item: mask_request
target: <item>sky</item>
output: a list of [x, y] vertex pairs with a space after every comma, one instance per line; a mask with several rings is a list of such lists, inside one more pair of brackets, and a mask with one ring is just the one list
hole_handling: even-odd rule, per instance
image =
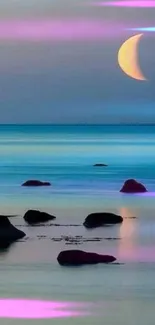
[[[137, 7], [133, 6], [138, 1], [128, 1], [127, 6], [120, 6], [120, 1], [80, 0], [0, 0], [0, 104], [1, 110], [0, 123], [76, 123], [98, 124], [111, 123], [155, 123], [155, 93], [154, 89], [155, 75], [155, 32], [144, 31], [138, 47], [139, 63], [141, 68], [148, 81], [139, 81], [129, 77], [123, 72], [118, 64], [118, 51], [123, 42], [132, 36], [139, 33], [138, 28], [151, 27], [155, 26], [155, 6], [152, 1], [139, 1]], [[104, 6], [105, 3], [111, 3], [111, 6]], [[137, 31], [131, 29], [137, 27]], [[150, 8], [146, 7], [151, 3]]]

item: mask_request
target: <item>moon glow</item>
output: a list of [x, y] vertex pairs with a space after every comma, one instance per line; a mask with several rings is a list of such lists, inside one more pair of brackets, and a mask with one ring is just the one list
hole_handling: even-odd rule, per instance
[[126, 75], [137, 80], [145, 81], [147, 80], [143, 74], [141, 70], [139, 65], [138, 50], [138, 46], [140, 39], [143, 35], [144, 34], [138, 34], [136, 35], [131, 37], [123, 43], [119, 50], [118, 55], [118, 62], [120, 67]]

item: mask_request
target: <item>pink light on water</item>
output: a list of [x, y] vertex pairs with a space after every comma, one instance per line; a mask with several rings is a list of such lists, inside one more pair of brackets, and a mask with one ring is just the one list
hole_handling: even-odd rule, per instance
[[135, 245], [135, 246], [127, 248], [123, 250], [119, 250], [118, 252], [118, 256], [121, 261], [126, 263], [127, 262], [151, 262], [155, 263], [155, 251], [153, 246], [145, 247], [139, 247]]
[[0, 299], [0, 318], [10, 318], [31, 319], [39, 319], [58, 318], [62, 318], [75, 317], [87, 315], [85, 313], [81, 312], [78, 310], [73, 310], [73, 308], [78, 309], [81, 305], [82, 304], [74, 303], [66, 303], [62, 302], [44, 301], [34, 300], [14, 299]]
[[103, 38], [115, 35], [121, 32], [122, 26], [113, 23], [100, 21], [95, 21], [83, 19], [84, 20], [49, 20], [45, 21], [41, 20], [33, 20], [21, 21], [15, 20], [5, 21], [7, 20], [0, 21], [0, 40], [12, 40], [35, 41], [63, 41], [86, 40], [90, 40], [103, 39]]
[[136, 193], [135, 195], [139, 196], [148, 197], [155, 197], [155, 192], [146, 192], [144, 193]]
[[150, 0], [143, 1], [139, 1], [141, 0], [137, 1], [136, 0], [134, 1], [125, 1], [121, 0], [123, 1], [108, 1], [102, 2], [104, 1], [98, 2], [93, 2], [92, 4], [93, 6], [97, 6], [102, 7], [102, 6], [117, 7], [131, 7], [136, 8], [134, 7], [141, 8], [151, 8], [155, 7], [155, 1], [148, 1]]

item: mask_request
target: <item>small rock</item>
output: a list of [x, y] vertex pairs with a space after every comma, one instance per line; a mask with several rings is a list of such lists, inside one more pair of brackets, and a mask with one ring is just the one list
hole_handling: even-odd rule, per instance
[[24, 186], [31, 187], [46, 186], [51, 186], [51, 183], [49, 182], [44, 182], [37, 180], [29, 180], [27, 181], [21, 185]]
[[100, 163], [98, 163], [96, 164], [92, 165], [95, 167], [104, 167], [108, 166], [108, 165]]
[[120, 191], [120, 192], [129, 193], [142, 193], [147, 192], [147, 190], [144, 185], [140, 183], [133, 179], [128, 179], [124, 184]]
[[57, 260], [60, 265], [67, 266], [77, 266], [87, 264], [110, 263], [116, 261], [116, 258], [112, 256], [108, 255], [101, 255], [96, 253], [81, 251], [83, 250], [65, 250], [67, 251], [63, 251], [58, 255]]
[[47, 222], [47, 221], [55, 219], [56, 217], [45, 212], [42, 212], [38, 210], [29, 210], [25, 213], [24, 217], [25, 221], [30, 224], [34, 224], [43, 222]]
[[98, 213], [93, 213], [88, 215], [85, 220], [83, 224], [86, 228], [94, 228], [102, 226], [109, 224], [117, 224], [123, 222], [123, 218], [120, 216], [112, 213], [104, 212], [96, 212]]

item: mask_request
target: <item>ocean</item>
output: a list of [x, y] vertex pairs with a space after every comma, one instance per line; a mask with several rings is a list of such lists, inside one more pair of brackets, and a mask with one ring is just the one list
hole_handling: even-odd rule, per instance
[[[0, 325], [26, 325], [61, 324], [68, 325], [91, 324], [104, 325], [123, 324], [154, 325], [155, 280], [154, 282], [155, 263], [155, 126], [128, 126], [100, 125], [96, 126], [60, 125], [0, 125], [0, 214], [11, 215], [10, 220], [15, 226], [26, 233], [26, 237], [12, 245], [6, 250], [0, 252]], [[57, 259], [59, 252], [65, 249], [77, 249], [115, 255], [119, 264], [113, 265], [99, 265], [66, 268], [59, 265]], [[83, 227], [83, 221], [90, 212], [108, 211], [122, 215], [124, 219], [122, 225], [88, 230]], [[37, 209], [48, 212], [56, 216], [56, 220], [47, 224], [30, 227], [24, 222], [23, 215], [29, 209]], [[134, 195], [128, 195], [118, 192], [127, 178], [134, 178], [144, 184], [148, 190], [148, 194]], [[37, 179], [51, 182], [52, 187], [28, 188], [20, 186], [28, 179]], [[97, 163], [105, 163], [108, 167], [93, 167]], [[59, 306], [58, 311], [54, 309], [55, 304]]]

